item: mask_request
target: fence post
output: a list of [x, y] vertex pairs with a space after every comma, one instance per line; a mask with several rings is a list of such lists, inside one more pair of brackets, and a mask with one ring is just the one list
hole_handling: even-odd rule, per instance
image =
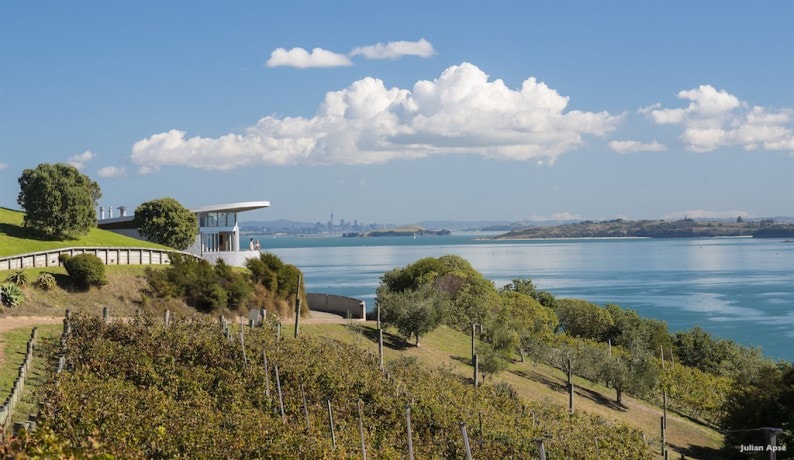
[[568, 358], [568, 367], [567, 371], [568, 375], [568, 382], [567, 387], [568, 385], [569, 401], [569, 414], [572, 415], [574, 414], [574, 386], [572, 380], [572, 362], [571, 358]]
[[263, 357], [265, 373], [266, 386], [265, 393], [267, 398], [269, 399], [270, 397], [270, 385], [269, 370], [267, 357], [265, 348], [264, 350], [263, 348]]
[[475, 353], [475, 327], [476, 327], [475, 323], [471, 323], [471, 351], [472, 359], [474, 359]]
[[168, 327], [170, 326], [170, 310], [167, 309], [165, 313], [165, 326]]
[[108, 307], [103, 307], [103, 318], [104, 324], [108, 324], [110, 320], [109, 311]]
[[408, 444], [408, 448], [409, 460], [414, 460], [413, 448], [412, 435], [411, 418], [411, 414], [410, 405], [406, 405], [406, 420], [407, 428]]
[[474, 372], [473, 377], [474, 386], [478, 388], [479, 382], [478, 378], [479, 370], [478, 355], [474, 353], [473, 358], [473, 368]]
[[334, 426], [331, 404], [331, 403], [330, 399], [327, 399], [327, 408], [329, 423], [330, 432], [332, 441], [332, 445], [333, 449], [336, 449], [336, 444]]
[[310, 432], [310, 421], [308, 412], [307, 405], [304, 388], [302, 382], [299, 386], [301, 394], [304, 415], [306, 423], [306, 427], [307, 433]]
[[660, 419], [661, 439], [661, 454], [664, 455], [666, 450], [665, 428], [665, 423], [663, 415]]
[[461, 421], [460, 424], [462, 435], [464, 441], [464, 445], [466, 458], [468, 460], [472, 460], [471, 450], [470, 447], [469, 440], [466, 429], [466, 423]]
[[539, 456], [540, 460], [546, 460], [544, 444], [543, 445], [544, 442], [542, 438], [535, 438], [534, 441], [538, 444]]
[[378, 341], [379, 363], [379, 369], [382, 371], [384, 367], [383, 346], [383, 330], [379, 328], [378, 331]]
[[278, 365], [275, 365], [275, 373], [277, 389], [279, 400], [280, 413], [282, 418], [282, 422], [286, 424], [286, 421], [283, 401], [283, 397], [281, 389], [280, 378], [279, 376]]
[[242, 350], [242, 355], [244, 363], [244, 368], [247, 368], [247, 358], [245, 349], [244, 334], [244, 328], [241, 319], [240, 323], [239, 334], [241, 350]]
[[364, 433], [363, 422], [362, 408], [363, 402], [359, 399], [357, 403], [358, 409], [358, 413], [359, 431], [361, 440], [362, 458], [363, 460], [367, 460], [366, 444], [365, 439]]
[[297, 290], [295, 296], [295, 323], [294, 338], [297, 338], [299, 336], [300, 322], [300, 316], [301, 302], [299, 294], [300, 294], [300, 289], [302, 278], [302, 274], [300, 274], [298, 279], [298, 283]]

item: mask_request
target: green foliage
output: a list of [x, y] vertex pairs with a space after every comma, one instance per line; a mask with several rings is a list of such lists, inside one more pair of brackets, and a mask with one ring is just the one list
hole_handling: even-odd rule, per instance
[[41, 163], [34, 169], [25, 169], [19, 179], [20, 191], [17, 202], [25, 210], [24, 225], [46, 237], [62, 240], [85, 234], [96, 225], [96, 202], [101, 196], [98, 184], [71, 165]]
[[386, 325], [395, 326], [402, 335], [408, 340], [413, 336], [416, 340], [415, 345], [419, 346], [420, 336], [433, 330], [441, 323], [446, 307], [446, 299], [441, 295], [434, 292], [430, 286], [426, 285], [418, 289], [397, 292], [387, 291], [381, 292], [378, 298], [378, 303], [381, 313], [381, 320]]
[[501, 288], [499, 292], [515, 292], [527, 295], [546, 307], [553, 308], [555, 300], [554, 296], [547, 291], [543, 291], [537, 290], [531, 279], [517, 278]]
[[489, 344], [481, 344], [477, 351], [479, 371], [485, 376], [492, 376], [500, 373], [507, 369], [509, 361], [503, 350], [499, 350]]
[[[651, 452], [638, 430], [583, 414], [568, 415], [557, 405], [520, 402], [509, 388], [485, 385], [475, 390], [447, 371], [422, 368], [405, 359], [387, 363], [388, 379], [378, 368], [377, 361], [355, 347], [323, 338], [302, 336], [294, 340], [277, 340], [271, 327], [245, 329], [245, 349], [249, 365], [243, 365], [240, 341], [228, 342], [217, 324], [199, 319], [177, 319], [166, 329], [161, 322], [145, 318], [105, 325], [100, 319], [74, 315], [66, 356], [71, 371], [60, 374], [45, 392], [37, 429], [19, 449], [30, 457], [37, 452], [52, 452], [53, 456], [82, 458], [102, 454], [119, 458], [226, 458], [230, 455], [241, 458], [344, 458], [357, 456], [361, 441], [358, 432], [358, 400], [362, 407], [365, 445], [371, 458], [398, 458], [406, 456], [405, 407], [410, 404], [415, 458], [463, 458], [464, 451], [459, 422], [467, 422], [471, 439], [474, 458], [537, 458], [538, 452], [532, 438], [549, 436], [545, 445], [549, 458], [564, 458], [569, 451], [586, 458], [651, 459]], [[273, 366], [278, 365], [287, 423], [281, 421]], [[326, 409], [331, 400], [338, 447], [334, 450], [329, 439]], [[301, 394], [305, 394], [310, 423], [307, 430]], [[266, 369], [260, 360], [264, 349], [270, 366]], [[270, 395], [264, 392], [266, 374], [270, 379]], [[484, 421], [482, 433], [476, 427], [480, 416]]]
[[6, 281], [21, 287], [28, 283], [28, 279], [27, 275], [23, 270], [19, 270], [14, 272], [6, 278]]
[[144, 202], [135, 209], [134, 222], [140, 234], [151, 241], [180, 250], [184, 250], [194, 243], [198, 230], [197, 217], [173, 198], [167, 197]]
[[625, 309], [613, 304], [607, 304], [605, 308], [614, 322], [607, 335], [612, 344], [627, 348], [640, 347], [646, 351], [659, 355], [661, 347], [667, 350], [672, 341], [665, 322], [653, 319], [640, 317], [634, 310]]
[[606, 342], [614, 325], [612, 317], [607, 310], [597, 305], [578, 299], [557, 299], [554, 308], [559, 320], [559, 328], [564, 331], [569, 335], [575, 337], [588, 338], [600, 341]]
[[747, 430], [754, 430], [760, 427], [770, 427], [781, 428], [785, 431], [778, 437], [778, 445], [786, 443], [786, 439], [791, 440], [794, 433], [794, 368], [791, 363], [780, 362], [777, 366], [769, 366], [762, 369], [756, 380], [750, 384], [735, 382], [728, 394], [724, 415], [721, 421], [721, 427], [727, 431], [726, 445], [739, 444], [747, 444], [766, 445], [766, 441], [760, 432]]
[[41, 272], [38, 276], [35, 281], [35, 286], [41, 289], [46, 291], [51, 289], [56, 286], [56, 280], [53, 274], [45, 272]]
[[[284, 263], [277, 255], [265, 252], [257, 258], [247, 259], [245, 265], [251, 273], [251, 277], [254, 283], [273, 293], [273, 298], [283, 304], [284, 302], [293, 303], [297, 294], [301, 300], [301, 315], [308, 314], [308, 304], [306, 300], [306, 294], [301, 271], [293, 265]], [[291, 314], [293, 308], [287, 308], [284, 313]], [[260, 305], [260, 308], [266, 308], [268, 305]], [[284, 308], [280, 307], [275, 309], [280, 311]]]
[[13, 307], [17, 306], [23, 302], [25, 298], [24, 294], [19, 286], [13, 283], [8, 282], [6, 283], [0, 284], [0, 304], [9, 307]]
[[59, 258], [75, 286], [80, 289], [89, 289], [92, 287], [100, 287], [108, 283], [105, 272], [105, 265], [98, 257], [92, 254], [80, 254], [72, 257], [63, 254]]

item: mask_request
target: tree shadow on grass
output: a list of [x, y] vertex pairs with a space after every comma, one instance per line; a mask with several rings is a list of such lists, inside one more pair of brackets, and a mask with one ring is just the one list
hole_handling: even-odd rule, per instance
[[686, 458], [690, 458], [706, 460], [719, 460], [729, 457], [726, 453], [719, 449], [702, 446], [690, 446], [684, 447], [673, 444], [668, 444], [670, 450], [674, 451], [678, 454], [670, 455], [670, 458], [678, 458], [682, 455]]
[[[611, 398], [606, 397], [597, 391], [575, 386], [574, 393], [578, 396], [592, 401], [598, 404], [620, 412], [624, 412], [629, 409], [622, 404], [619, 404]], [[567, 392], [567, 384], [550, 378], [534, 371], [516, 370], [511, 371], [515, 375], [544, 384], [550, 389], [554, 391]]]
[[54, 237], [41, 234], [25, 227], [21, 225], [6, 223], [0, 223], [0, 233], [3, 233], [11, 237], [22, 239], [29, 239], [43, 241], [60, 241], [60, 239]]
[[[395, 350], [402, 351], [408, 349], [409, 345], [401, 336], [388, 332], [384, 329], [383, 338], [384, 347]], [[360, 332], [369, 340], [376, 344], [378, 343], [378, 332], [377, 328], [367, 325], [356, 325]]]

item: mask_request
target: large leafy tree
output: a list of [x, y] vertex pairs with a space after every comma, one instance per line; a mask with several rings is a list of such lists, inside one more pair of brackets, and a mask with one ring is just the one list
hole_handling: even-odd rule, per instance
[[51, 164], [41, 163], [34, 169], [25, 169], [19, 179], [20, 191], [17, 202], [25, 210], [24, 225], [46, 237], [63, 240], [85, 234], [97, 224], [95, 207], [101, 195], [99, 185], [74, 167], [66, 164]]
[[151, 241], [171, 247], [179, 250], [183, 250], [190, 246], [195, 240], [198, 230], [197, 220], [195, 214], [188, 210], [173, 198], [168, 197], [145, 202], [138, 206], [135, 211], [134, 222], [140, 234]]

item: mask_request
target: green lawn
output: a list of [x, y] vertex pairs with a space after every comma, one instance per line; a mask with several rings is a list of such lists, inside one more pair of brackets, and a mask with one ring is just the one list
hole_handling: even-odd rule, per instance
[[22, 226], [24, 213], [0, 207], [0, 257], [68, 247], [148, 247], [162, 249], [169, 249], [164, 246], [128, 237], [108, 231], [94, 228], [87, 234], [75, 239], [62, 241], [49, 240], [36, 238], [31, 232]]

